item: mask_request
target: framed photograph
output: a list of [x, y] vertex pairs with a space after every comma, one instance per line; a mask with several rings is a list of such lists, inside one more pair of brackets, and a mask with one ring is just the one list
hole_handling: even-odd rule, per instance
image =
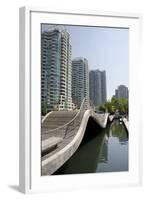
[[20, 150], [20, 191], [25, 193], [57, 191], [77, 189], [96, 189], [102, 187], [110, 187], [140, 185], [142, 177], [141, 139], [142, 135], [139, 122], [140, 110], [139, 101], [140, 95], [139, 74], [140, 68], [141, 15], [137, 14], [101, 12], [89, 11], [56, 11], [44, 8], [22, 7], [20, 10]]

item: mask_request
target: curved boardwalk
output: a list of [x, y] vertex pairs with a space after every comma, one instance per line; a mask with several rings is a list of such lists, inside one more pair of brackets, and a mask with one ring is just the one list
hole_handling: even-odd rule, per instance
[[[97, 114], [91, 109], [87, 109], [89, 110], [84, 110], [77, 113], [77, 111], [55, 111], [48, 114], [46, 118], [43, 120], [42, 125], [42, 175], [51, 175], [70, 158], [77, 149], [79, 146], [84, 136], [89, 117], [91, 117], [103, 128], [105, 128], [108, 120], [108, 114]], [[49, 148], [44, 151], [44, 148], [48, 145], [46, 144], [50, 145], [50, 148]]]
[[58, 130], [55, 130], [60, 127], [61, 127], [69, 122], [76, 116], [77, 112], [78, 111], [54, 111], [49, 114], [48, 115], [43, 122], [41, 128], [41, 134], [42, 140], [49, 138], [53, 136], [58, 136], [63, 137], [63, 134], [65, 133], [61, 133], [61, 130], [58, 134]]

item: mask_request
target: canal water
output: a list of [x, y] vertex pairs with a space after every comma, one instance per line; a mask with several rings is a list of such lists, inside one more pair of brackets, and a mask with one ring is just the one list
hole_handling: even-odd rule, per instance
[[89, 119], [89, 120], [85, 134], [81, 144], [78, 149], [72, 157], [60, 168], [54, 173], [54, 175], [63, 174], [72, 174], [89, 173], [112, 172], [128, 171], [128, 134], [123, 124], [121, 124], [117, 119], [113, 122], [108, 124], [108, 125], [105, 129], [101, 129], [92, 119]]

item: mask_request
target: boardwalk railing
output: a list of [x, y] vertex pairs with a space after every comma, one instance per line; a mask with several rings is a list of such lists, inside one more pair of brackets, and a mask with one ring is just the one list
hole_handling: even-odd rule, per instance
[[[61, 135], [63, 139], [64, 138], [68, 135], [69, 132], [74, 132], [75, 129], [79, 128], [79, 126], [80, 124], [85, 111], [88, 109], [91, 109], [90, 106], [89, 100], [86, 96], [83, 100], [79, 110], [75, 116], [74, 118], [64, 125], [52, 130], [50, 130], [46, 133], [49, 134], [53, 134], [55, 136]], [[71, 137], [71, 134], [70, 135]]]

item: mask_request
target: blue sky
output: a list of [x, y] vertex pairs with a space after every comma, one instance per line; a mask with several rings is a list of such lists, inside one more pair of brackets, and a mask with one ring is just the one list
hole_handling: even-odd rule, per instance
[[129, 48], [129, 30], [127, 29], [122, 28], [116, 29], [118, 28], [96, 27], [74, 26], [66, 26], [67, 29], [70, 34], [70, 38], [72, 47], [72, 59], [76, 57], [84, 57], [88, 59], [89, 69], [89, 70], [96, 69], [102, 70], [106, 70], [107, 86], [107, 99], [111, 98], [114, 93], [117, 86], [123, 84], [127, 86], [128, 86], [128, 80], [129, 74], [128, 76]]
[[111, 98], [114, 93], [114, 92], [118, 85], [123, 84], [127, 86], [128, 86], [128, 77], [129, 77], [128, 73], [129, 51], [128, 47], [129, 42], [128, 37], [129, 39], [129, 33], [128, 29], [124, 29], [96, 27], [73, 26], [67, 26], [67, 29], [70, 34], [70, 36], [72, 47], [72, 58], [82, 56], [88, 59], [89, 69], [89, 70], [94, 69], [106, 70], [107, 84], [107, 98]]

